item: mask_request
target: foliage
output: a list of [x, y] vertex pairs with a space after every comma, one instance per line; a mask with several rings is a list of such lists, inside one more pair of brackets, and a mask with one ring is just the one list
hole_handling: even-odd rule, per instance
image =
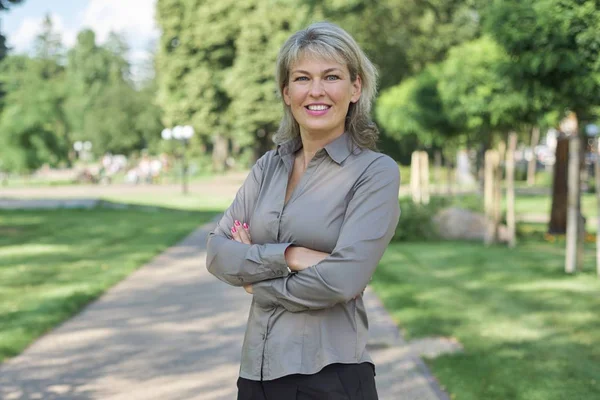
[[276, 59], [280, 47], [289, 36], [306, 25], [308, 16], [306, 10], [301, 7], [290, 8], [289, 2], [277, 1], [269, 3], [258, 1], [255, 9], [248, 13], [240, 23], [240, 33], [236, 40], [236, 56], [234, 64], [226, 80], [226, 89], [231, 99], [229, 116], [233, 124], [234, 138], [239, 146], [255, 146], [257, 158], [272, 147], [272, 135], [277, 130], [282, 114], [282, 108], [274, 78]]
[[437, 88], [438, 83], [432, 66], [417, 75], [404, 80], [401, 84], [388, 89], [381, 94], [376, 109], [377, 120], [386, 131], [388, 135], [399, 139], [407, 135], [415, 135], [422, 145], [429, 146], [443, 144], [457, 132], [447, 117]]
[[505, 49], [511, 57], [510, 67], [506, 71], [514, 82], [532, 92], [538, 91], [542, 88], [549, 91], [551, 104], [555, 110], [572, 109], [583, 119], [588, 116], [591, 108], [598, 105], [598, 93], [600, 93], [600, 58], [598, 57], [600, 46], [600, 1], [564, 0], [547, 0], [532, 2], [524, 2], [517, 0], [495, 0], [488, 3], [484, 9], [484, 27]]
[[64, 69], [62, 62], [62, 48], [59, 35], [54, 32], [51, 20], [46, 16], [42, 32], [35, 40], [36, 57], [32, 59], [25, 56], [10, 56], [4, 59], [0, 65], [0, 84], [5, 95], [3, 111], [0, 117], [0, 169], [21, 172], [37, 169], [44, 163], [55, 165], [66, 159], [69, 145], [67, 141], [67, 124], [64, 107], [65, 96]]
[[401, 216], [392, 241], [406, 241], [433, 240], [438, 238], [432, 219], [436, 213], [451, 203], [450, 199], [442, 197], [432, 197], [429, 204], [416, 204], [409, 198], [404, 198], [400, 199]]
[[198, 146], [198, 140], [210, 145], [215, 138], [228, 136], [231, 130], [231, 121], [224, 117], [229, 107], [231, 100], [224, 86], [225, 79], [231, 68], [236, 57], [235, 41], [240, 29], [238, 22], [249, 10], [250, 6], [247, 2], [241, 3], [230, 0], [216, 2], [203, 0], [157, 0], [157, 22], [162, 31], [156, 59], [158, 90], [158, 103], [164, 111], [163, 120], [165, 126], [192, 124], [197, 134], [191, 145]]
[[483, 37], [472, 42], [465, 43], [450, 50], [448, 57], [441, 65], [439, 69], [439, 92], [449, 119], [458, 126], [462, 126], [465, 132], [481, 134], [489, 133], [493, 131], [505, 131], [514, 127], [522, 113], [528, 106], [528, 98], [523, 93], [512, 86], [510, 80], [499, 71], [508, 61], [508, 57], [500, 46], [488, 37]]
[[430, 64], [439, 62], [444, 59], [449, 49], [458, 44], [475, 38], [480, 33], [479, 17], [473, 1], [469, 0], [450, 1], [442, 0], [419, 1], [391, 0], [377, 1], [373, 0], [327, 1], [305, 0], [313, 9], [315, 18], [323, 18], [338, 23], [352, 34], [380, 70], [380, 87], [384, 89], [398, 84], [405, 78], [419, 73]]

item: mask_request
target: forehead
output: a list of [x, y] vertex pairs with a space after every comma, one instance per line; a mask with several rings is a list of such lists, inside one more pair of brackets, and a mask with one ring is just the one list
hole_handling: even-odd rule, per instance
[[339, 60], [331, 58], [320, 57], [308, 54], [304, 55], [301, 55], [296, 61], [291, 63], [289, 72], [292, 73], [299, 70], [313, 73], [317, 73], [332, 69], [337, 69], [347, 73], [349, 72], [347, 65]]

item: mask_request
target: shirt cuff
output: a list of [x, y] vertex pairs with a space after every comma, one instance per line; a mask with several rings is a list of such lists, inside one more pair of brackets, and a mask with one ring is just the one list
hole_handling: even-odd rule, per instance
[[271, 308], [277, 306], [277, 299], [274, 295], [271, 290], [273, 282], [272, 280], [258, 282], [252, 285], [253, 294], [254, 300], [258, 305], [264, 308]]
[[273, 243], [265, 246], [265, 249], [262, 255], [262, 261], [263, 265], [267, 266], [271, 269], [273, 278], [277, 278], [282, 277], [289, 275], [292, 271], [287, 264], [285, 257], [285, 252], [288, 247], [292, 245], [292, 243]]

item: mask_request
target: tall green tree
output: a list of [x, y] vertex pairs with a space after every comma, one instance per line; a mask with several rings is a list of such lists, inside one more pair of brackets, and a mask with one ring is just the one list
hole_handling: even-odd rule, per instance
[[441, 146], [458, 133], [456, 125], [451, 122], [445, 111], [438, 89], [438, 81], [433, 65], [417, 75], [406, 79], [400, 84], [387, 89], [380, 95], [376, 112], [377, 120], [390, 136], [399, 140], [408, 135], [414, 135], [422, 147]]
[[232, 127], [235, 134], [233, 138], [238, 145], [249, 147], [254, 150], [254, 159], [273, 147], [272, 136], [277, 129], [282, 115], [282, 105], [274, 77], [277, 54], [286, 39], [294, 32], [307, 25], [309, 16], [307, 7], [291, 6], [291, 2], [278, 0], [270, 2], [257, 1], [256, 7], [246, 15], [240, 23], [240, 32], [236, 42], [236, 56], [234, 64], [226, 79], [226, 89], [231, 100], [229, 116], [233, 122]]
[[159, 43], [156, 61], [158, 89], [158, 102], [163, 110], [163, 124], [168, 127], [190, 124], [194, 127], [197, 134], [192, 143], [197, 148], [203, 144], [213, 148], [213, 168], [220, 169], [224, 167], [227, 155], [228, 143], [232, 131], [231, 122], [225, 116], [232, 100], [225, 87], [225, 80], [234, 63], [236, 56], [235, 41], [240, 31], [239, 22], [247, 12], [253, 8], [252, 2], [239, 2], [232, 0], [213, 1], [203, 0], [158, 0], [156, 18], [162, 33]]
[[[106, 152], [119, 153], [128, 153], [134, 150], [140, 150], [145, 146], [144, 133], [138, 129], [137, 116], [144, 111], [140, 104], [140, 95], [135, 89], [131, 80], [130, 66], [127, 60], [128, 48], [124, 39], [115, 33], [111, 33], [106, 43], [101, 46], [96, 43], [94, 31], [85, 30], [79, 33], [76, 45], [69, 51], [67, 74], [69, 89], [67, 107], [73, 140], [87, 140], [92, 142], [94, 154], [98, 156]], [[154, 134], [161, 132], [158, 127]]]
[[[594, 117], [595, 109], [600, 103], [600, 2], [595, 0], [543, 0], [532, 2], [525, 2], [517, 0], [494, 0], [486, 4], [483, 13], [483, 26], [506, 50], [511, 58], [510, 67], [506, 69], [506, 74], [515, 84], [531, 92], [542, 89], [551, 95], [545, 100], [549, 106], [562, 114], [567, 109], [573, 111], [580, 120], [580, 126]], [[555, 177], [562, 176], [563, 180], [554, 180], [551, 218], [549, 228], [551, 232], [566, 232], [566, 162], [568, 158], [565, 154], [557, 154], [555, 168]], [[557, 153], [563, 145], [557, 147]]]
[[5, 106], [0, 118], [0, 157], [3, 161], [0, 168], [11, 171], [27, 172], [36, 169], [43, 164], [56, 165], [67, 160], [68, 145], [67, 140], [67, 124], [64, 108], [65, 95], [64, 68], [61, 63], [62, 47], [60, 37], [55, 31], [50, 18], [46, 17], [43, 23], [42, 32], [37, 37], [34, 44], [35, 56], [31, 58], [24, 56], [8, 56], [2, 63], [2, 73], [0, 78], [6, 94], [4, 101]]
[[439, 88], [440, 97], [448, 116], [453, 124], [472, 134], [474, 139], [478, 140], [485, 149], [489, 148], [493, 132], [505, 132], [510, 129], [514, 129], [528, 109], [530, 101], [524, 92], [515, 88], [510, 80], [501, 73], [509, 59], [503, 48], [490, 38], [485, 36], [477, 40], [460, 45], [450, 50], [448, 58], [441, 64], [438, 70]]

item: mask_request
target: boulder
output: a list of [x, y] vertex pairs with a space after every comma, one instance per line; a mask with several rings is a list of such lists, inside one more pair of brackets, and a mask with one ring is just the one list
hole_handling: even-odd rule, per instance
[[[438, 212], [433, 219], [433, 224], [439, 236], [444, 239], [451, 240], [463, 240], [484, 241], [488, 227], [491, 223], [486, 219], [485, 215], [466, 209], [455, 207], [449, 207]], [[508, 237], [508, 231], [506, 225], [500, 225], [499, 230], [499, 237], [500, 241], [507, 241]]]

